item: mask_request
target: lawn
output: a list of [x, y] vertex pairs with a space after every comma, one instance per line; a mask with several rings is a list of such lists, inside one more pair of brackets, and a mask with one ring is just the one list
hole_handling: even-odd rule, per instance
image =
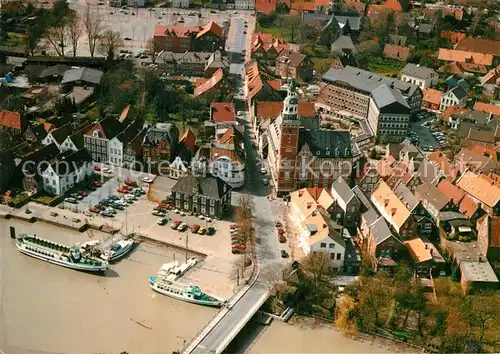
[[291, 38], [290, 34], [288, 30], [275, 25], [270, 27], [265, 27], [257, 23], [256, 26], [256, 32], [269, 33], [273, 35], [273, 37], [282, 39], [286, 42], [291, 42]]
[[403, 68], [405, 64], [396, 63], [398, 62], [389, 61], [378, 58], [377, 59], [369, 62], [368, 65], [368, 69], [369, 71], [377, 73], [381, 75], [390, 76], [398, 75]]
[[312, 46], [307, 46], [302, 49], [302, 52], [307, 55], [311, 60], [313, 62], [313, 66], [317, 73], [317, 75], [321, 75], [325, 73], [329, 69], [331, 64], [334, 59], [331, 55], [329, 49], [324, 46], [316, 45], [313, 50]]
[[32, 201], [45, 205], [51, 205], [51, 203], [55, 200], [62, 197], [59, 196], [43, 194], [38, 194], [32, 198]]

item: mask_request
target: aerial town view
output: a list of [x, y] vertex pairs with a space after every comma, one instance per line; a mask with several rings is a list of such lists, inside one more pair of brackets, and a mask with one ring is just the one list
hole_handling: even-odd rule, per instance
[[499, 353], [500, 341], [500, 0], [0, 0], [0, 354], [102, 354], [427, 353]]

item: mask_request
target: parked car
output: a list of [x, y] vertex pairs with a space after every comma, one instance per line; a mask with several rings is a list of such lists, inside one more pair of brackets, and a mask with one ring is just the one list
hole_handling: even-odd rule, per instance
[[113, 201], [120, 199], [118, 196], [114, 195], [109, 195], [107, 198], [108, 200]]
[[193, 233], [197, 233], [201, 226], [197, 224], [193, 224], [191, 227], [192, 234]]
[[143, 177], [142, 180], [143, 182], [148, 183], [152, 183], [153, 181], [153, 179], [149, 177]]
[[287, 240], [285, 236], [284, 235], [280, 235], [279, 238], [279, 242], [282, 243], [286, 243]]
[[231, 254], [242, 254], [244, 251], [240, 249], [237, 248], [233, 248], [231, 252], [233, 253]]
[[275, 220], [275, 227], [279, 228], [283, 226], [281, 222], [277, 220], [276, 222]]
[[104, 199], [100, 201], [99, 204], [103, 206], [108, 207], [111, 205], [111, 201], [107, 200], [108, 199]]
[[94, 207], [90, 207], [89, 210], [89, 212], [94, 213], [98, 213], [96, 214], [100, 213], [100, 209]]
[[146, 192], [141, 188], [134, 188], [132, 191], [132, 193], [136, 194], [135, 195], [139, 194], [140, 195], [146, 194]]
[[88, 196], [88, 192], [84, 191], [81, 191], [79, 192], [80, 196], [84, 197]]
[[201, 235], [204, 235], [206, 232], [206, 228], [202, 227], [198, 230], [198, 231], [197, 233]]
[[162, 217], [164, 218], [161, 218], [157, 220], [157, 224], [161, 226], [166, 225], [168, 222], [168, 218]]
[[123, 188], [126, 186], [122, 186], [118, 188], [117, 191], [118, 193], [122, 193], [126, 194], [130, 192], [129, 188]]
[[106, 217], [113, 218], [114, 216], [114, 214], [108, 211], [103, 211], [101, 214], [101, 216]]
[[129, 204], [133, 204], [134, 203], [134, 199], [124, 197], [121, 199], [119, 200], [122, 201], [126, 203], [125, 205]]
[[261, 168], [260, 171], [262, 174], [266, 174], [267, 172], [268, 171], [264, 168]]
[[281, 257], [284, 258], [288, 258], [289, 256], [286, 250], [281, 250]]
[[118, 210], [124, 210], [124, 207], [122, 205], [115, 202], [110, 205], [113, 209]]
[[97, 204], [93, 206], [95, 208], [99, 210], [100, 211], [104, 211], [106, 209], [103, 205], [99, 204]]
[[211, 227], [208, 227], [206, 233], [206, 235], [210, 235], [208, 236], [214, 235], [216, 231], [215, 228]]
[[172, 221], [171, 228], [175, 230], [182, 222], [183, 221], [177, 220], [173, 222]]
[[136, 181], [131, 179], [129, 179], [124, 182], [127, 186], [133, 187], [137, 187], [138, 185]]
[[79, 193], [71, 193], [70, 195], [71, 197], [77, 199], [77, 200], [81, 200], [83, 199], [83, 195], [82, 197]]
[[231, 224], [230, 227], [230, 229], [235, 229], [239, 226], [236, 224]]
[[181, 231], [185, 231], [188, 227], [186, 223], [181, 223], [177, 228], [177, 230], [183, 232]]
[[100, 166], [96, 165], [94, 167], [94, 171], [99, 171], [97, 172], [101, 171], [101, 170]]
[[152, 213], [152, 215], [161, 217], [165, 217], [165, 213], [157, 210], [153, 210]]
[[101, 182], [97, 180], [92, 180], [91, 183], [91, 185], [99, 187], [100, 185], [101, 187]]
[[245, 250], [246, 248], [246, 246], [242, 244], [240, 244], [236, 243], [238, 244], [233, 244], [232, 247], [234, 249], [238, 249]]
[[267, 186], [269, 184], [269, 180], [267, 178], [263, 178], [262, 181], [263, 184]]
[[111, 207], [109, 207], [105, 209], [105, 212], [113, 214], [113, 215], [117, 213], [117, 211]]
[[108, 167], [103, 167], [102, 170], [102, 172], [107, 173], [111, 173], [112, 171], [112, 169]]
[[72, 197], [68, 197], [64, 199], [64, 201], [70, 203], [74, 204], [78, 204], [78, 200]]

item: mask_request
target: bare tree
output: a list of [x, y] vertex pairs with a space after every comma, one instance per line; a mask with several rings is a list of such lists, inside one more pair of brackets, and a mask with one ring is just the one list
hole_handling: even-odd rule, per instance
[[57, 54], [62, 57], [65, 55], [65, 49], [67, 44], [68, 38], [68, 27], [65, 22], [61, 21], [60, 23], [50, 28], [47, 33], [46, 37], [49, 42], [53, 47]]
[[249, 252], [251, 252], [251, 256], [255, 256], [255, 230], [253, 226], [253, 217], [252, 212], [253, 206], [253, 202], [251, 198], [248, 194], [242, 194], [239, 198], [238, 202], [238, 206], [236, 210], [236, 220], [238, 224], [239, 229], [239, 233], [242, 243], [246, 246], [244, 254], [245, 263], [247, 262], [246, 258]]
[[239, 257], [233, 260], [230, 276], [230, 279], [236, 282], [236, 285], [239, 286], [240, 284], [240, 279], [242, 279], [244, 275], [245, 266], [245, 262], [243, 257]]
[[83, 27], [81, 18], [76, 14], [71, 18], [71, 19], [68, 25], [68, 41], [72, 48], [74, 58], [75, 56], [76, 58], [76, 52], [78, 47], [79, 41], [82, 36], [84, 32], [84, 27]]
[[108, 59], [113, 59], [116, 51], [119, 47], [123, 45], [123, 42], [120, 33], [108, 29], [104, 31], [100, 39], [99, 44], [99, 50], [102, 54], [106, 55]]
[[92, 18], [89, 7], [87, 7], [87, 11], [83, 19], [83, 24], [87, 37], [89, 46], [90, 56], [94, 58], [96, 47], [98, 43], [104, 28], [100, 20], [96, 18]]

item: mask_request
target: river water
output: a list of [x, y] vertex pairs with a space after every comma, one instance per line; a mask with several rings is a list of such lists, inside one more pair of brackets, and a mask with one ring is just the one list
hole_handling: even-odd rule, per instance
[[[41, 223], [30, 224], [20, 221], [0, 220], [0, 350], [7, 354], [62, 353], [66, 354], [119, 353], [126, 351], [131, 354], [169, 353], [182, 347], [184, 342], [190, 340], [216, 314], [216, 310], [179, 301], [153, 292], [148, 286], [148, 276], [156, 274], [162, 264], [173, 260], [174, 251], [170, 248], [147, 242], [140, 244], [129, 257], [110, 267], [104, 276], [80, 272], [53, 265], [22, 254], [16, 248], [9, 232], [9, 226], [15, 226], [17, 232], [34, 233], [41, 237], [70, 245], [94, 238], [104, 238], [110, 235], [95, 232], [82, 234]], [[177, 252], [177, 259], [184, 259], [184, 253]]]

